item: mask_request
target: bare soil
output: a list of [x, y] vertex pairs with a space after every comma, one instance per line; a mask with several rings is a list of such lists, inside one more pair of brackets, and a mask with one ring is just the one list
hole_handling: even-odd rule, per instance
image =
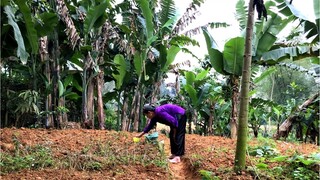
[[[228, 138], [213, 136], [201, 136], [193, 134], [186, 134], [186, 155], [182, 157], [182, 162], [177, 164], [170, 164], [165, 167], [159, 167], [156, 163], [152, 164], [134, 163], [127, 162], [122, 164], [113, 164], [106, 168], [95, 170], [81, 170], [81, 168], [71, 168], [47, 167], [35, 170], [28, 169], [6, 173], [1, 173], [0, 179], [4, 180], [19, 179], [35, 179], [39, 180], [46, 179], [66, 179], [77, 180], [88, 179], [92, 180], [105, 179], [150, 179], [148, 180], [156, 179], [167, 180], [171, 179], [184, 180], [196, 180], [201, 178], [198, 170], [206, 170], [212, 172], [221, 179], [255, 179], [250, 171], [245, 171], [240, 175], [234, 174], [233, 170], [236, 141]], [[132, 140], [137, 133], [111, 131], [101, 130], [69, 129], [62, 130], [48, 129], [31, 129], [23, 128], [19, 129], [11, 128], [0, 129], [1, 136], [0, 140], [0, 153], [14, 153], [18, 142], [20, 147], [29, 147], [37, 145], [41, 145], [50, 147], [54, 158], [69, 158], [74, 154], [81, 154], [86, 148], [91, 147], [95, 144], [110, 144], [114, 151], [120, 153], [126, 153], [141, 154], [148, 158], [153, 158], [156, 156], [160, 156], [154, 144], [146, 142], [143, 137], [139, 143], [133, 143]], [[288, 143], [281, 141], [275, 141], [276, 148], [282, 155], [288, 155], [297, 152], [301, 154], [310, 154], [318, 151], [318, 146], [310, 144], [298, 144]], [[169, 156], [169, 139], [164, 135], [159, 133], [159, 141], [164, 141], [164, 151], [166, 156]], [[248, 157], [247, 166], [253, 166], [254, 157]], [[248, 145], [252, 147], [258, 144], [258, 140], [250, 140]]]

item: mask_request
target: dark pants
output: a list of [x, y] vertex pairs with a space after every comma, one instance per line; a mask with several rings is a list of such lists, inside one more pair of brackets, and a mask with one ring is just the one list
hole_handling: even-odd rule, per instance
[[179, 115], [178, 117], [177, 115], [178, 123], [178, 127], [176, 131], [176, 134], [175, 141], [173, 135], [174, 135], [172, 126], [170, 129], [170, 134], [169, 132], [171, 150], [171, 154], [178, 156], [180, 156], [184, 155], [185, 149], [185, 142], [186, 124], [186, 115]]

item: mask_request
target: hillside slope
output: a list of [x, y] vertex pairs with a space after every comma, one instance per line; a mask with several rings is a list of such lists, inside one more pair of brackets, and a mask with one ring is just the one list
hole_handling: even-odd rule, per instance
[[[224, 179], [254, 179], [253, 171], [246, 171], [239, 175], [232, 172], [236, 142], [230, 139], [221, 137], [213, 136], [186, 135], [186, 154], [183, 158], [181, 163], [177, 164], [168, 164], [165, 157], [169, 155], [169, 139], [161, 133], [158, 140], [164, 142], [164, 150], [156, 143], [147, 142], [143, 137], [139, 143], [133, 143], [132, 138], [136, 133], [96, 130], [73, 129], [57, 130], [35, 129], [7, 129], [0, 129], [1, 135], [1, 139], [0, 143], [1, 149], [1, 179], [80, 179], [160, 179], [164, 180], [169, 179], [202, 179], [199, 170], [204, 170], [213, 172], [215, 176]], [[271, 144], [278, 150], [280, 154], [289, 155], [294, 153], [305, 154], [310, 154], [318, 151], [318, 147], [310, 144], [294, 144], [278, 141], [272, 141]], [[16, 163], [12, 160], [19, 162], [20, 166], [24, 165], [25, 167], [9, 169], [10, 163]], [[257, 140], [251, 140], [248, 147], [254, 147], [262, 143]], [[255, 157], [248, 156], [248, 166], [254, 166], [252, 163], [256, 161]], [[36, 160], [44, 163], [41, 164], [37, 163], [33, 164]], [[278, 165], [275, 163], [271, 163], [270, 167]], [[17, 161], [18, 157], [23, 160]]]

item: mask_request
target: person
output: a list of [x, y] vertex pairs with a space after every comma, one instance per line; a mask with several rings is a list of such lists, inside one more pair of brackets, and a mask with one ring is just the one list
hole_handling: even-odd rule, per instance
[[143, 108], [143, 113], [149, 120], [148, 124], [140, 134], [135, 137], [141, 137], [147, 133], [155, 126], [157, 122], [164, 124], [170, 127], [170, 131], [169, 135], [170, 141], [171, 156], [169, 158], [170, 163], [178, 163], [182, 160], [180, 158], [185, 152], [185, 144], [186, 122], [186, 113], [185, 109], [177, 105], [173, 104], [166, 104], [156, 107], [147, 103]]

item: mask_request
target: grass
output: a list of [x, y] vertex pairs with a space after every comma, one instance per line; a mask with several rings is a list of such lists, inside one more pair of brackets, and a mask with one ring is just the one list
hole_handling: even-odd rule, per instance
[[160, 145], [149, 143], [144, 144], [143, 143], [144, 148], [139, 148], [143, 144], [136, 143], [133, 148], [129, 148], [133, 145], [128, 143], [116, 146], [115, 143], [118, 137], [114, 136], [116, 140], [107, 142], [97, 141], [85, 146], [80, 152], [70, 152], [72, 151], [65, 152], [58, 156], [54, 157], [52, 153], [52, 150], [48, 144], [40, 144], [33, 146], [23, 146], [15, 135], [13, 140], [15, 144], [14, 153], [2, 152], [0, 158], [0, 162], [1, 174], [8, 173], [25, 169], [34, 169], [32, 170], [42, 169], [48, 167], [66, 169], [73, 169], [85, 171], [108, 169], [117, 165], [139, 165], [146, 166], [153, 164], [162, 168], [168, 168], [166, 157]]

